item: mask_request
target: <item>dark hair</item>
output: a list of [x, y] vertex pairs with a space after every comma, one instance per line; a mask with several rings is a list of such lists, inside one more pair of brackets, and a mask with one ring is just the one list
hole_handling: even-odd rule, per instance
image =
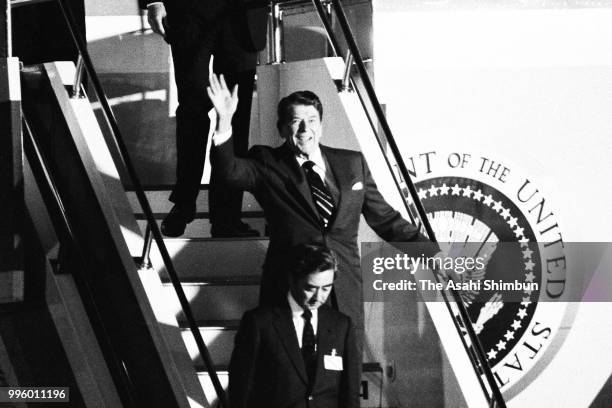
[[311, 244], [299, 244], [290, 249], [288, 260], [288, 276], [295, 281], [306, 277], [311, 274], [326, 271], [330, 269], [334, 271], [334, 278], [336, 274], [338, 266], [337, 258], [330, 249], [323, 245], [318, 243]]
[[321, 121], [323, 117], [323, 106], [318, 96], [313, 91], [304, 90], [291, 93], [291, 94], [281, 99], [278, 105], [277, 112], [278, 121], [277, 122], [277, 126], [280, 130], [281, 125], [288, 121], [291, 107], [298, 105], [314, 106], [318, 111]]

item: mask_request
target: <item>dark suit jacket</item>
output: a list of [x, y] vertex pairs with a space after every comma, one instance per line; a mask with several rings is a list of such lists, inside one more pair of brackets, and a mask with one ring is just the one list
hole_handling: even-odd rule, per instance
[[[322, 229], [306, 178], [294, 155], [286, 144], [276, 148], [265, 146], [253, 146], [246, 159], [234, 158], [231, 140], [212, 149], [212, 162], [225, 182], [235, 187], [252, 192], [263, 208], [270, 230], [270, 241], [262, 276], [261, 299], [263, 304], [272, 304], [282, 300], [287, 291], [287, 278], [284, 274], [288, 249], [297, 244], [312, 242], [322, 242], [335, 252], [339, 262], [339, 273], [334, 285], [339, 309], [350, 316], [359, 328], [363, 325], [362, 277], [357, 239], [360, 215], [364, 216], [366, 221], [380, 237], [389, 242], [405, 242], [409, 241], [428, 242], [427, 238], [419, 234], [415, 226], [406, 221], [384, 199], [378, 190], [362, 154], [358, 152], [321, 146], [321, 151], [329, 166], [328, 170], [334, 178], [338, 189], [335, 215], [327, 230]], [[433, 255], [437, 251], [434, 245], [424, 245], [424, 255]]]
[[[325, 305], [319, 308], [317, 336], [317, 371], [313, 382], [309, 385], [308, 377], [292, 320], [291, 309], [286, 305], [277, 307], [261, 307], [245, 313], [241, 322], [236, 338], [229, 369], [229, 396], [231, 408], [257, 408], [262, 407], [285, 408], [359, 408], [359, 369], [360, 359], [357, 355], [354, 334], [350, 319], [345, 315], [332, 309]], [[329, 355], [334, 350], [343, 360], [343, 371], [324, 369], [324, 354]]]
[[268, 12], [268, 1], [264, 0], [139, 0], [140, 7], [145, 8], [151, 3], [162, 1], [166, 8], [170, 25], [174, 27], [170, 34], [176, 33], [177, 41], [187, 41], [198, 36], [198, 32], [205, 31], [217, 21], [230, 15], [237, 20], [237, 25], [243, 28], [239, 33], [246, 51], [260, 51], [264, 49], [266, 44]]

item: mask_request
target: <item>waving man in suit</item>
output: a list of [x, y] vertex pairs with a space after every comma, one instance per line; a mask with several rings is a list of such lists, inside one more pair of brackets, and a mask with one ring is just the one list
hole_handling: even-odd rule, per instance
[[289, 258], [284, 271], [288, 277], [289, 287], [282, 304], [272, 307], [260, 307], [244, 314], [235, 341], [235, 345], [229, 368], [229, 396], [232, 408], [283, 407], [359, 408], [359, 369], [360, 357], [357, 353], [354, 334], [350, 318], [324, 304], [331, 291], [336, 272], [336, 259], [330, 250], [320, 245], [301, 244], [289, 251]]
[[[253, 146], [245, 159], [235, 158], [230, 142], [232, 134], [231, 119], [238, 101], [238, 91], [235, 86], [230, 93], [224, 79], [212, 76], [208, 93], [218, 114], [217, 128], [213, 138], [212, 161], [227, 184], [252, 192], [263, 208], [270, 230], [270, 242], [263, 270], [260, 301], [265, 304], [278, 304], [283, 301], [287, 289], [285, 273], [287, 250], [297, 244], [307, 242], [321, 242], [335, 252], [339, 262], [339, 274], [334, 286], [339, 310], [350, 316], [358, 328], [363, 327], [363, 306], [362, 281], [357, 240], [360, 215], [364, 215], [366, 221], [378, 235], [388, 242], [427, 242], [427, 238], [419, 234], [416, 227], [402, 218], [384, 199], [378, 190], [361, 152], [331, 148], [319, 144], [322, 134], [323, 107], [318, 97], [310, 91], [295, 92], [279, 102], [277, 127], [285, 142], [281, 147]], [[423, 245], [423, 255], [431, 256], [438, 252], [436, 245]]]

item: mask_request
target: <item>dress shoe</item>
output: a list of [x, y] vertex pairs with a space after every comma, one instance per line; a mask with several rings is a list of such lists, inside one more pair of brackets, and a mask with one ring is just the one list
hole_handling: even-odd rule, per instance
[[240, 222], [235, 224], [213, 224], [211, 228], [211, 236], [214, 238], [236, 238], [255, 237], [259, 237], [260, 235], [258, 231], [252, 228], [247, 224], [243, 222]]
[[162, 234], [168, 237], [177, 237], [182, 236], [184, 232], [187, 224], [194, 220], [195, 215], [195, 211], [187, 211], [175, 205], [164, 219], [161, 224], [161, 230]]

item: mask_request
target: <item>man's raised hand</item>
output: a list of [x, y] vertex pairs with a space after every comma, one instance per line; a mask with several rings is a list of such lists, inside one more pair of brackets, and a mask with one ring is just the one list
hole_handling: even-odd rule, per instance
[[152, 29], [155, 33], [159, 34], [166, 39], [166, 34], [165, 30], [167, 13], [164, 4], [160, 2], [155, 2], [147, 6], [147, 18], [148, 22]]
[[222, 74], [219, 78], [212, 71], [209, 80], [210, 84], [207, 88], [207, 92], [217, 114], [217, 122], [216, 133], [222, 133], [231, 130], [231, 120], [236, 110], [238, 102], [238, 85], [234, 86], [231, 93]]

